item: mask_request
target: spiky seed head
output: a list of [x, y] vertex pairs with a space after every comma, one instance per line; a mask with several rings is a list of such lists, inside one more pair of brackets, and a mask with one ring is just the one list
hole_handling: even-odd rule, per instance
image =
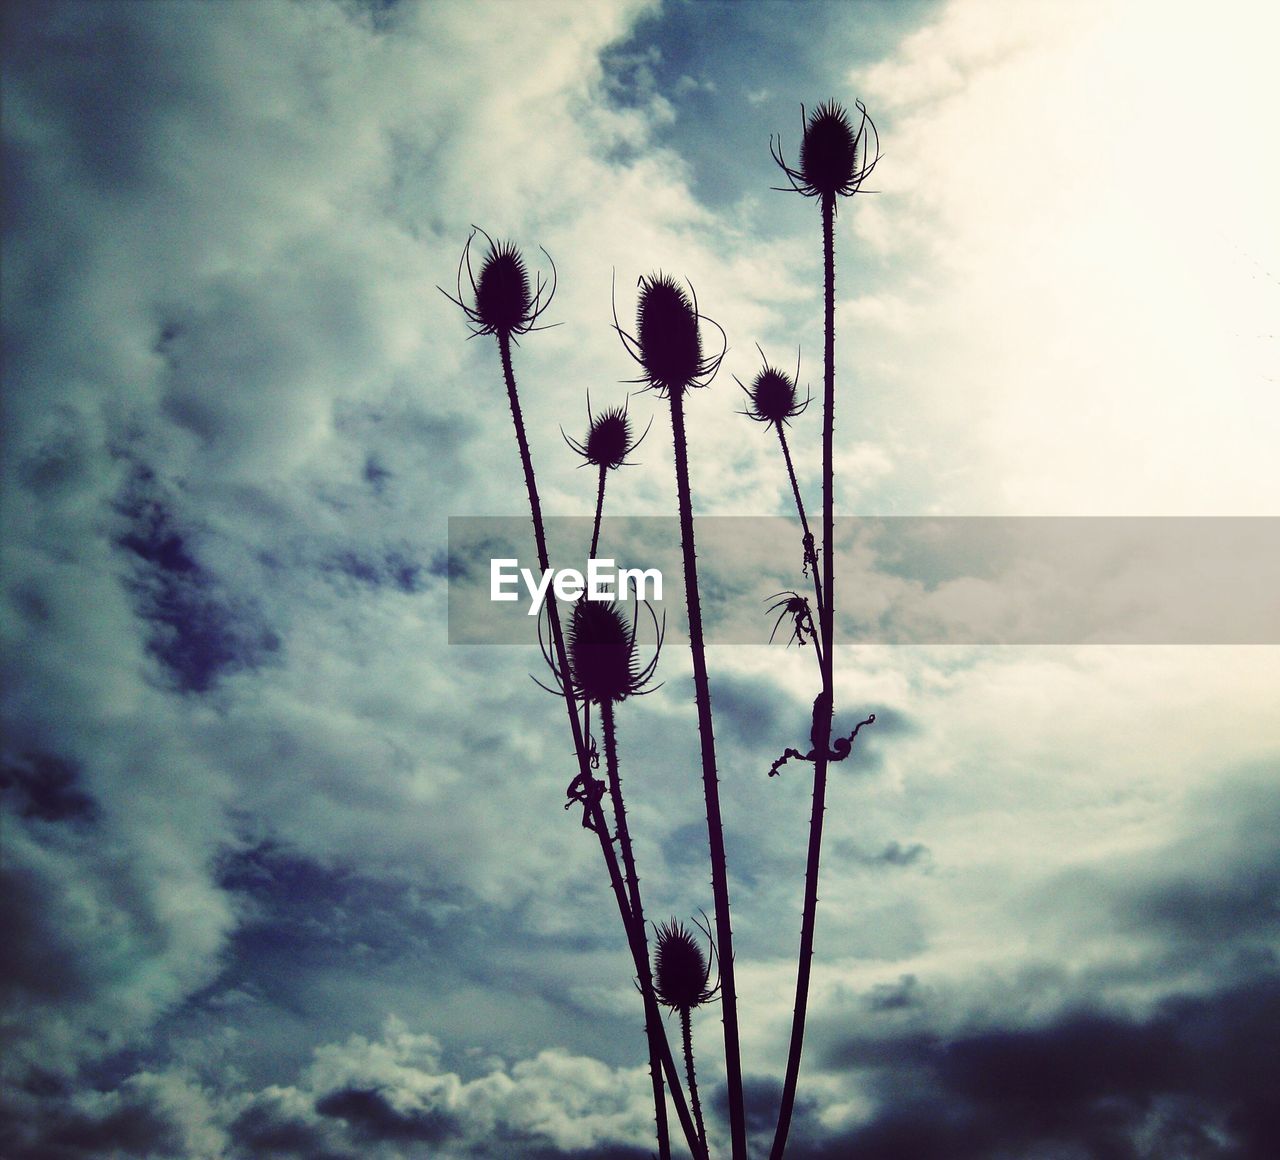
[[523, 258], [511, 242], [491, 242], [489, 250], [483, 261], [475, 288], [475, 314], [486, 331], [501, 335], [520, 332], [528, 326], [534, 306], [528, 275]]
[[585, 441], [581, 444], [586, 461], [596, 466], [612, 469], [622, 466], [631, 448], [631, 430], [629, 420], [624, 409], [619, 407], [607, 410], [593, 417]]
[[699, 942], [684, 924], [673, 918], [657, 927], [653, 980], [656, 995], [660, 1002], [674, 1009], [685, 1011], [695, 1008], [712, 996], [714, 990], [709, 987], [710, 963]]
[[747, 392], [750, 402], [749, 416], [757, 421], [779, 425], [805, 410], [807, 403], [798, 400], [795, 381], [784, 372], [766, 365], [756, 376]]
[[697, 313], [687, 293], [672, 277], [660, 274], [641, 278], [637, 317], [637, 342], [640, 360], [651, 388], [664, 393], [687, 390], [705, 370]]
[[804, 182], [819, 195], [832, 197], [847, 190], [854, 177], [857, 167], [857, 140], [846, 110], [834, 100], [819, 105], [810, 116], [805, 127], [800, 153], [799, 172]]
[[620, 701], [638, 691], [642, 681], [636, 657], [635, 634], [619, 606], [614, 602], [584, 600], [575, 604], [569, 626], [568, 655], [572, 687], [577, 695], [596, 704]]

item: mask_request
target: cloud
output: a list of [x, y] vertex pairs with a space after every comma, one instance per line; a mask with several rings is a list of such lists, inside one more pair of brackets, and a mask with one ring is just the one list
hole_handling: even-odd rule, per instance
[[849, 1045], [844, 1061], [868, 1074], [881, 1102], [879, 1112], [859, 1127], [797, 1149], [804, 1157], [845, 1156], [858, 1160], [908, 1154], [925, 1158], [1048, 1153], [1156, 1158], [1176, 1152], [1205, 1157], [1242, 1158], [1268, 1155], [1280, 1141], [1270, 1099], [1265, 1060], [1280, 1014], [1278, 982], [1273, 975], [1240, 987], [1167, 999], [1146, 1019], [1130, 1020], [1083, 1009], [1034, 1028], [996, 1030], [953, 1038], [868, 1041], [868, 1053]]
[[[1274, 98], [1273, 82], [1252, 47], [1275, 32], [1275, 16], [1253, 7], [1234, 8], [1209, 28], [1189, 14], [1172, 19], [1157, 5], [1024, 4], [1012, 18], [1000, 3], [950, 3], [884, 58], [850, 77], [892, 145], [876, 175], [882, 194], [865, 200], [853, 222], [857, 239], [894, 262], [866, 297], [884, 300], [882, 314], [909, 313], [914, 340], [909, 366], [889, 353], [902, 345], [877, 326], [858, 326], [863, 363], [873, 368], [864, 399], [872, 424], [923, 436], [934, 501], [953, 512], [1192, 514], [1264, 514], [1275, 509], [1275, 481], [1257, 436], [1275, 427], [1274, 340], [1261, 318], [1275, 314], [1277, 287], [1253, 263], [1274, 269], [1278, 238], [1263, 206], [1275, 198], [1280, 169], [1252, 146], [1251, 110]], [[1169, 158], [1193, 154], [1200, 179], [1169, 182]], [[965, 438], [949, 456], [934, 423]]]
[[[481, 10], [447, 4], [43, 5], [6, 18], [3, 551], [5, 929], [6, 1060], [17, 1070], [5, 1154], [397, 1155], [429, 1137], [445, 1154], [648, 1155], [652, 1119], [631, 970], [592, 839], [561, 806], [572, 769], [559, 706], [530, 682], [537, 651], [447, 645], [445, 580], [476, 557], [449, 557], [444, 517], [525, 510], [497, 354], [445, 299], [472, 222], [552, 254], [561, 278], [549, 329], [519, 344], [516, 369], [547, 511], [582, 515], [594, 498], [557, 428], [626, 394], [608, 296], [627, 320], [638, 274], [677, 269], [733, 338], [725, 372], [752, 373], [755, 342], [818, 366], [817, 228], [808, 207], [769, 193], [768, 128], [794, 124], [799, 84], [839, 92], [832, 66], [791, 75], [806, 25], [776, 57], [734, 48], [763, 41], [755, 14], [723, 41], [674, 36], [704, 13], [628, 4]], [[831, 786], [815, 992], [804, 1146], [852, 1132], [863, 1151], [905, 1129], [861, 1073], [922, 1079], [921, 1153], [999, 1130], [1001, 1060], [1029, 1058], [1050, 1074], [1088, 1031], [1140, 1048], [1153, 1026], [1193, 1059], [1183, 1022], [1240, 1026], [1208, 978], [1249, 1006], [1269, 972], [1267, 857], [1265, 796], [1196, 797], [1234, 768], [1272, 768], [1275, 661], [1271, 650], [895, 650], [848, 646], [837, 657], [839, 720], [878, 714]], [[914, 8], [934, 30], [873, 63], [904, 29], [878, 14], [872, 39], [823, 9], [821, 51], [868, 67], [857, 79], [894, 142], [883, 193], [840, 214], [842, 383], [850, 383], [840, 503], [847, 510], [1238, 510], [1262, 495], [1266, 409], [1250, 393], [1256, 344], [1228, 340], [1267, 312], [1266, 282], [1211, 313], [1208, 345], [1183, 358], [1166, 337], [1195, 338], [1187, 271], [1237, 291], [1240, 271], [1268, 268], [1265, 218], [1242, 191], [1258, 150], [1221, 149], [1219, 223], [1239, 203], [1247, 262], [1196, 235], [1166, 249], [1159, 229], [1186, 207], [1183, 189], [1131, 238], [1094, 232], [1092, 213], [1123, 224], [1143, 183], [1121, 163], [1114, 189], [1055, 185], [1078, 167], [1076, 110], [1099, 113], [1085, 60], [1110, 28], [1101, 10], [1031, 9], [993, 31], [992, 7]], [[785, 1057], [810, 781], [766, 776], [772, 758], [806, 739], [815, 681], [807, 652], [724, 648], [714, 662], [748, 1058], [763, 1073]], [[663, 656], [664, 691], [618, 714], [624, 765], [650, 915], [693, 915], [706, 904], [705, 835], [686, 652]], [[698, 512], [786, 512], [789, 487], [773, 447], [738, 416], [727, 379], [689, 401]], [[1266, 1140], [1255, 1105], [1153, 1078], [1121, 1092], [1120, 1133], [1143, 1098], [1168, 1141], [1183, 1110], [1196, 1148], [1216, 1130]], [[671, 513], [670, 444], [659, 413], [639, 466], [610, 481], [611, 511]], [[1211, 416], [1187, 384], [1222, 354], [1228, 403]], [[1159, 101], [1089, 124], [1137, 142]], [[977, 1059], [989, 1086], [965, 1088], [940, 1061], [952, 1044]], [[837, 1051], [849, 1012], [872, 1027], [857, 1068]], [[1104, 70], [1147, 58], [1128, 23]], [[1131, 272], [1152, 259], [1143, 293], [1118, 276], [1085, 297], [1100, 269]], [[660, 83], [666, 69], [716, 86], [682, 94]], [[775, 1090], [761, 1077], [750, 1093], [762, 1126]], [[959, 146], [981, 124], [988, 168]], [[1185, 53], [1156, 71], [1162, 94]], [[1179, 829], [1193, 799], [1205, 828]], [[714, 1046], [716, 1012], [694, 1031]], [[706, 73], [678, 59], [697, 44]]]

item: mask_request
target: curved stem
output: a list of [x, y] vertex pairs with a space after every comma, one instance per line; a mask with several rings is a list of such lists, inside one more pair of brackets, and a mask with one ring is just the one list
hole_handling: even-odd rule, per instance
[[599, 480], [597, 501], [591, 542], [588, 559], [595, 559], [601, 526], [607, 471], [607, 467], [602, 464], [599, 469]]
[[[606, 771], [614, 812], [617, 837], [621, 851], [633, 922], [644, 930], [643, 908], [623, 797], [617, 752], [614, 706], [612, 701], [600, 701], [600, 715], [605, 751]], [[662, 1083], [660, 1053], [656, 1040], [662, 1029], [650, 1027], [650, 1014], [646, 1009], [646, 1033], [649, 1041], [650, 1073], [653, 1085], [659, 1154], [662, 1160], [669, 1160], [670, 1148], [665, 1099]], [[601, 498], [603, 494], [604, 468], [601, 472]], [[655, 1007], [652, 1018], [661, 1018]], [[644, 956], [648, 959], [647, 936]], [[695, 1114], [698, 1104], [694, 1096]]]
[[690, 1008], [680, 1008], [683, 1048], [685, 1060], [687, 1081], [697, 1129], [705, 1154], [706, 1148], [706, 1133], [696, 1081], [691, 1034]]
[[720, 808], [712, 716], [698, 585], [682, 391], [672, 389], [670, 396], [689, 630], [698, 719], [708, 831], [717, 946], [721, 967], [721, 986], [728, 1109], [733, 1160], [746, 1160], [746, 1137], [738, 1023], [726, 857]]
[[816, 613], [818, 619], [819, 633], [815, 638], [815, 648], [820, 670], [823, 663], [824, 648], [821, 633], [821, 626], [825, 621], [825, 612], [823, 602], [823, 588], [818, 569], [817, 553], [812, 549], [813, 539], [798, 483], [784, 428], [781, 424], [777, 424], [777, 430], [797, 509], [803, 532], [806, 557], [806, 565], [812, 578], [815, 593]]
[[833, 459], [834, 405], [834, 195], [823, 195], [821, 204], [823, 229], [825, 333], [824, 354], [823, 503], [822, 581], [825, 595], [825, 606], [820, 629], [823, 647], [821, 664], [823, 692], [815, 703], [812, 738], [815, 750], [813, 795], [792, 1029], [778, 1123], [769, 1160], [782, 1160], [790, 1128], [801, 1060], [810, 982], [816, 922], [817, 895], [833, 705], [833, 650], [835, 611], [834, 584], [834, 482]]
[[[597, 802], [590, 807], [592, 827], [597, 835], [633, 959], [646, 1012], [646, 1028], [652, 1046], [657, 1048], [682, 1127], [692, 1152], [699, 1156], [696, 1129], [690, 1116], [674, 1060], [667, 1041], [654, 993], [644, 930], [635, 921], [601, 805]], [[524, 472], [540, 567], [546, 572], [549, 568], [549, 557], [540, 502], [511, 360], [510, 336], [500, 332], [498, 338], [502, 367]], [[587, 779], [591, 776], [590, 760], [574, 699], [566, 695], [565, 700], [580, 773]], [[567, 653], [556, 599], [547, 602], [553, 646], [560, 673], [569, 673]], [[655, 1108], [655, 1116], [664, 1116], [666, 1111]]]

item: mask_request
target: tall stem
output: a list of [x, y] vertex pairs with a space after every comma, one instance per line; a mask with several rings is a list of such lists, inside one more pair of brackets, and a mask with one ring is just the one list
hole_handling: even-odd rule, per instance
[[746, 1160], [746, 1135], [731, 924], [726, 861], [719, 797], [712, 715], [699, 596], [682, 390], [670, 390], [678, 500], [692, 663], [698, 719], [708, 831], [718, 957], [721, 965], [721, 988], [728, 1104], [732, 1160]]
[[691, 1033], [691, 1025], [690, 1008], [680, 1008], [683, 1047], [690, 1098], [699, 1135], [705, 1152], [706, 1146], [706, 1138], [705, 1127], [696, 1080]]
[[[589, 807], [592, 828], [598, 837], [640, 985], [646, 1016], [646, 1030], [652, 1048], [657, 1049], [686, 1139], [694, 1156], [700, 1155], [696, 1129], [689, 1112], [674, 1059], [667, 1041], [654, 993], [644, 930], [635, 921], [601, 806], [596, 802]], [[497, 335], [504, 377], [526, 483], [540, 567], [545, 574], [550, 566], [540, 502], [513, 371], [509, 335], [500, 331]], [[591, 778], [590, 760], [573, 697], [566, 695], [565, 700], [580, 773], [585, 780]], [[547, 602], [554, 651], [559, 672], [569, 674], [568, 659], [556, 599]], [[657, 1117], [665, 1116], [665, 1110], [654, 1109]]]
[[792, 1030], [778, 1123], [769, 1160], [783, 1160], [792, 1117], [801, 1060], [811, 974], [816, 921], [817, 895], [833, 705], [833, 651], [835, 612], [834, 583], [834, 477], [833, 464], [834, 400], [834, 194], [823, 194], [821, 203], [824, 252], [824, 302], [825, 308], [823, 470], [823, 524], [822, 567], [825, 602], [821, 624], [822, 649], [821, 666], [823, 690], [814, 707], [812, 738], [815, 750], [813, 794]]
[[588, 559], [595, 559], [601, 526], [607, 471], [607, 465], [601, 464], [599, 470], [599, 479], [597, 501], [590, 549]]
[[[617, 752], [616, 731], [613, 702], [607, 699], [600, 702], [601, 729], [603, 733], [607, 776], [614, 812], [617, 837], [621, 850], [633, 924], [644, 930], [643, 908], [623, 797]], [[655, 1006], [651, 1016], [646, 1003], [646, 1032], [649, 1042], [651, 1079], [653, 1084], [659, 1153], [662, 1160], [669, 1160], [670, 1150], [665, 1099], [662, 1083], [660, 1053], [657, 1043], [660, 1030], [649, 1026], [650, 1018], [660, 1018]], [[603, 494], [604, 467], [601, 471], [601, 498]], [[699, 1110], [695, 1094], [693, 1100], [695, 1113]], [[705, 1141], [698, 1123], [699, 1136]], [[647, 937], [645, 955], [648, 960]]]
[[[817, 552], [812, 550], [813, 540], [787, 441], [784, 427], [779, 422], [777, 430], [795, 501], [804, 536], [806, 567], [811, 575], [815, 593], [816, 615], [820, 627], [824, 622], [823, 587], [818, 568]], [[815, 642], [818, 661], [821, 669], [824, 652], [823, 639], [820, 634]]]

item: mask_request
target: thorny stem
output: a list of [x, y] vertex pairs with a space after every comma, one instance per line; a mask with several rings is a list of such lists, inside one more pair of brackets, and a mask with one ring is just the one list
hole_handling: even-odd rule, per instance
[[[825, 622], [823, 599], [823, 586], [818, 570], [817, 553], [812, 549], [813, 539], [799, 487], [783, 425], [779, 422], [776, 426], [796, 505], [804, 536], [806, 567], [812, 578], [815, 593], [816, 611], [819, 627]], [[824, 648], [820, 627], [819, 634], [814, 638], [818, 662], [821, 669], [823, 664]]]
[[706, 1133], [696, 1081], [692, 1043], [690, 1008], [684, 1006], [680, 1011], [683, 1047], [690, 1098], [699, 1135], [704, 1151], [706, 1150]]
[[721, 967], [721, 987], [728, 1105], [732, 1160], [746, 1160], [746, 1137], [730, 909], [727, 876], [727, 865], [719, 798], [712, 716], [699, 595], [682, 390], [672, 389], [670, 393], [677, 487], [690, 640], [698, 719], [708, 831], [717, 946]]
[[599, 480], [597, 501], [590, 550], [587, 559], [595, 559], [601, 526], [607, 471], [607, 465], [601, 464], [599, 468]]
[[[626, 890], [601, 806], [597, 801], [590, 807], [592, 827], [597, 834], [636, 969], [646, 1014], [646, 1031], [650, 1038], [651, 1051], [660, 1055], [670, 1091], [689, 1146], [695, 1156], [701, 1156], [696, 1128], [691, 1118], [659, 1013], [648, 960], [647, 940], [642, 927], [638, 927], [627, 898]], [[511, 360], [510, 335], [500, 331], [497, 335], [504, 377], [526, 483], [540, 567], [545, 574], [550, 566], [542, 513]], [[565, 700], [580, 773], [587, 779], [591, 776], [590, 762], [573, 696], [566, 695]], [[556, 600], [547, 601], [553, 646], [560, 672], [567, 674], [570, 670]], [[656, 1112], [660, 1128], [666, 1112]]]
[[[604, 739], [606, 770], [614, 810], [617, 838], [621, 851], [633, 922], [643, 928], [643, 908], [622, 792], [617, 752], [616, 729], [613, 702], [607, 699], [600, 702], [601, 727]], [[650, 1055], [650, 1073], [653, 1085], [660, 1154], [663, 1160], [668, 1160], [670, 1153], [665, 1102], [660, 1067], [660, 1053], [657, 1047], [657, 1032], [646, 1026]], [[601, 499], [603, 495], [604, 467], [601, 471]], [[694, 1095], [694, 1108], [696, 1113], [698, 1104]], [[699, 1133], [705, 1144], [699, 1123]], [[646, 962], [648, 953], [646, 937]], [[654, 1017], [659, 1016], [655, 1008]], [[646, 1024], [649, 1014], [646, 1010]]]
[[824, 303], [825, 307], [823, 469], [823, 527], [822, 566], [825, 601], [821, 618], [822, 655], [821, 662], [823, 693], [815, 703], [812, 739], [815, 749], [814, 784], [792, 1030], [778, 1122], [769, 1160], [783, 1160], [790, 1127], [800, 1067], [810, 982], [816, 921], [817, 894], [833, 706], [833, 650], [835, 611], [834, 590], [834, 482], [833, 459], [834, 406], [834, 194], [823, 194], [821, 201], [824, 256]]

